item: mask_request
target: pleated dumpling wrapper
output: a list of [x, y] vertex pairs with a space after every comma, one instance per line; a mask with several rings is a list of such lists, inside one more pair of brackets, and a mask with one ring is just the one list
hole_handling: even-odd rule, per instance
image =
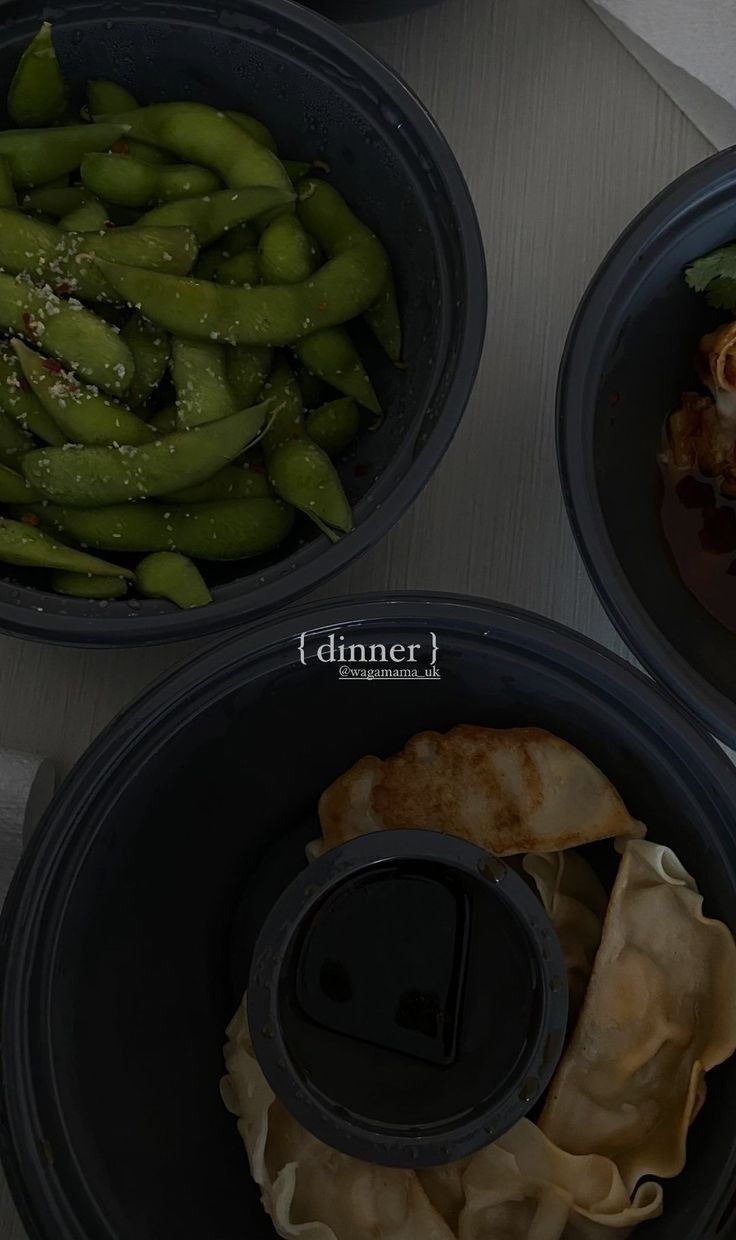
[[576, 1031], [551, 1086], [539, 1126], [554, 1143], [573, 1154], [599, 1154], [614, 1160], [629, 1190], [644, 1176], [675, 1177], [685, 1166], [687, 1132], [705, 1097], [705, 1073], [730, 1057], [736, 1049], [736, 947], [731, 931], [721, 922], [704, 917], [698, 887], [669, 848], [638, 839], [618, 845], [623, 854], [605, 922], [602, 941]]
[[263, 1204], [278, 1235], [289, 1240], [401, 1240], [455, 1240], [454, 1235], [428, 1199], [415, 1172], [374, 1166], [330, 1149], [298, 1124], [275, 1098], [253, 1053], [244, 1001], [228, 1029], [228, 1042], [224, 1050], [227, 1073], [220, 1086], [226, 1107], [238, 1117], [238, 1127], [248, 1154], [252, 1176], [261, 1189]]
[[576, 1017], [583, 1002], [601, 938], [608, 902], [608, 895], [592, 867], [582, 855], [573, 849], [558, 853], [530, 854], [524, 858], [523, 869], [533, 880], [546, 911], [555, 929], [564, 953], [568, 973], [571, 1019]]
[[631, 818], [614, 787], [589, 759], [565, 741], [539, 728], [496, 729], [461, 725], [444, 734], [429, 731], [414, 736], [400, 753], [384, 761], [372, 756], [365, 757], [332, 784], [321, 797], [319, 808], [323, 839], [312, 851], [313, 856], [350, 839], [383, 829], [422, 828], [460, 836], [497, 855], [558, 851], [600, 839], [641, 834], [641, 826]]
[[697, 358], [698, 369], [703, 383], [711, 390], [720, 413], [727, 418], [736, 417], [736, 321], [732, 321], [703, 337], [699, 344]]
[[420, 1179], [431, 1200], [460, 1240], [624, 1240], [637, 1225], [662, 1214], [662, 1187], [654, 1182], [643, 1183], [631, 1199], [613, 1162], [597, 1156], [572, 1156], [555, 1147], [530, 1120], [521, 1120], [508, 1133], [467, 1161], [456, 1166], [420, 1172]]

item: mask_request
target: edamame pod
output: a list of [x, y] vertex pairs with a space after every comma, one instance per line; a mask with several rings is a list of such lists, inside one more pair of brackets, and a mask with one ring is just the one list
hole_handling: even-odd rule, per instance
[[[287, 205], [295, 200], [294, 191], [258, 186], [252, 186], [237, 191], [221, 190], [199, 197], [188, 197], [156, 207], [146, 213], [138, 223], [142, 225], [154, 225], [163, 227], [182, 226], [189, 228], [193, 231], [201, 248], [208, 246], [241, 223], [248, 221], [275, 207]], [[255, 239], [251, 234], [246, 244], [252, 245]]]
[[67, 91], [52, 42], [52, 28], [49, 22], [44, 22], [35, 37], [22, 55], [8, 91], [8, 114], [15, 125], [32, 127], [52, 125], [63, 117], [67, 107]]
[[12, 418], [25, 430], [33, 434], [46, 443], [58, 446], [66, 442], [66, 437], [42, 406], [34, 394], [22, 371], [18, 358], [9, 345], [3, 343], [0, 347], [0, 409]]
[[309, 162], [284, 160], [283, 165], [293, 184], [296, 184], [309, 175], [313, 165]]
[[212, 602], [212, 597], [199, 571], [191, 559], [177, 552], [163, 551], [150, 554], [138, 564], [136, 571], [136, 583], [141, 593], [149, 597], [166, 599], [185, 609], [206, 605]]
[[76, 444], [143, 444], [154, 440], [155, 432], [133, 413], [118, 402], [100, 392], [98, 388], [84, 385], [74, 376], [64, 371], [59, 363], [28, 348], [17, 339], [12, 344], [24, 375], [36, 399], [66, 438]]
[[71, 292], [86, 300], [110, 297], [110, 288], [94, 261], [96, 255], [135, 265], [139, 269], [163, 268], [182, 275], [190, 270], [197, 256], [196, 240], [190, 231], [182, 228], [132, 227], [119, 228], [108, 232], [88, 233], [66, 232], [61, 228], [22, 213], [0, 208], [0, 267], [9, 272], [25, 273], [64, 294]]
[[306, 437], [301, 392], [291, 367], [285, 357], [278, 357], [274, 365], [268, 381], [264, 386], [264, 393], [275, 402], [276, 412], [263, 437], [263, 449], [267, 459], [285, 442]]
[[226, 357], [228, 382], [239, 408], [247, 407], [257, 400], [271, 371], [273, 359], [273, 352], [270, 348], [255, 346], [237, 346], [228, 348]]
[[222, 239], [217, 243], [209, 247], [200, 257], [193, 273], [197, 279], [214, 280], [218, 268], [226, 261], [253, 247], [257, 238], [256, 232], [253, 225], [246, 223], [237, 226], [223, 235]]
[[171, 368], [177, 399], [177, 413], [179, 425], [183, 428], [192, 428], [227, 417], [235, 413], [238, 407], [228, 382], [225, 347], [213, 342], [197, 342], [175, 338], [172, 343], [172, 363]]
[[293, 510], [279, 501], [267, 497], [188, 505], [141, 503], [110, 506], [96, 511], [48, 506], [33, 509], [43, 521], [67, 537], [87, 546], [124, 552], [146, 552], [158, 550], [174, 550], [197, 559], [210, 560], [240, 560], [267, 553], [284, 541], [293, 526]]
[[306, 369], [319, 377], [345, 395], [353, 398], [376, 415], [381, 415], [381, 407], [372, 384], [353, 342], [345, 329], [337, 327], [324, 330], [300, 341], [293, 348], [299, 360]]
[[261, 275], [264, 284], [293, 284], [308, 280], [318, 264], [318, 252], [315, 244], [295, 215], [289, 214], [279, 216], [266, 227], [260, 237], [259, 248]]
[[116, 447], [67, 445], [62, 448], [46, 448], [31, 452], [23, 457], [23, 472], [28, 481], [52, 502], [73, 507], [97, 507], [164, 494], [205, 481], [238, 456], [257, 438], [273, 406], [270, 401], [218, 421], [187, 431], [178, 432], [142, 446], [120, 445]]
[[130, 137], [173, 152], [182, 160], [212, 168], [230, 188], [239, 189], [253, 185], [271, 186], [285, 190], [291, 190], [290, 179], [277, 157], [243, 130], [237, 123], [215, 108], [196, 103], [174, 102], [154, 105], [109, 116], [107, 120], [124, 126]]
[[221, 188], [219, 179], [210, 169], [191, 165], [162, 165], [146, 163], [130, 155], [106, 153], [90, 153], [81, 160], [81, 178], [88, 190], [107, 202], [126, 207], [142, 207], [156, 203], [165, 203], [208, 194]]
[[4, 465], [0, 464], [0, 502], [10, 504], [21, 504], [38, 502], [42, 497], [35, 489], [30, 486], [22, 475]]
[[126, 595], [128, 588], [126, 580], [121, 577], [108, 576], [56, 571], [51, 575], [50, 584], [52, 590], [57, 593], [84, 599], [103, 599], [107, 600], [120, 598]]
[[356, 401], [348, 396], [326, 403], [315, 409], [307, 416], [306, 429], [309, 437], [331, 457], [335, 457], [344, 451], [356, 437], [360, 428], [360, 417]]
[[59, 544], [53, 537], [32, 525], [0, 517], [0, 562], [21, 566], [58, 569], [66, 571], [119, 576], [131, 579], [134, 573], [79, 550]]
[[16, 334], [43, 348], [44, 352], [63, 362], [89, 382], [113, 393], [123, 393], [130, 384], [133, 374], [133, 359], [128, 347], [113, 327], [82, 307], [80, 302], [61, 300], [48, 286], [38, 287], [30, 283], [26, 278], [0, 274], [0, 329]]
[[108, 221], [108, 210], [100, 201], [91, 197], [86, 201], [61, 218], [59, 226], [63, 231], [80, 233], [89, 232], [99, 232], [104, 229]]
[[125, 127], [117, 124], [88, 124], [46, 129], [19, 129], [0, 132], [0, 153], [9, 163], [14, 184], [18, 187], [30, 187], [43, 186], [77, 169], [85, 152], [107, 150], [125, 131]]
[[272, 494], [265, 474], [249, 467], [233, 465], [226, 466], [208, 480], [195, 486], [182, 489], [162, 498], [164, 503], [168, 501], [183, 504], [201, 503], [217, 500], [229, 500], [267, 497]]
[[90, 115], [94, 116], [98, 114], [132, 110], [139, 106], [135, 97], [122, 86], [114, 82], [102, 79], [97, 80], [92, 79], [87, 82], [87, 107]]
[[338, 474], [326, 453], [317, 444], [305, 439], [283, 442], [268, 458], [268, 478], [276, 493], [290, 505], [305, 513], [332, 542], [338, 541], [341, 535], [353, 530], [353, 518], [351, 509]]
[[[323, 181], [308, 179], [298, 185], [297, 213], [308, 232], [315, 237], [326, 253], [334, 257], [350, 249], [368, 236], [374, 237], [373, 233], [356, 217], [338, 191]], [[365, 315], [367, 322], [391, 359], [396, 362], [400, 360], [402, 347], [401, 326], [397, 307], [395, 284], [386, 252], [381, 246], [386, 274], [382, 288]]]
[[4, 157], [0, 157], [0, 207], [15, 209], [17, 205], [16, 195], [8, 162]]
[[199, 339], [214, 339], [236, 344], [288, 345], [324, 327], [339, 325], [355, 317], [375, 301], [385, 282], [387, 273], [385, 256], [381, 246], [374, 238], [369, 237], [328, 262], [307, 281], [289, 286], [266, 286], [243, 289], [163, 274], [95, 259], [113, 291], [131, 305], [138, 306], [144, 315], [175, 335]]
[[253, 248], [244, 250], [240, 253], [223, 261], [214, 273], [214, 278], [218, 283], [241, 287], [251, 287], [260, 283], [260, 265], [258, 251]]
[[171, 404], [153, 413], [149, 418], [149, 423], [155, 428], [159, 435], [166, 435], [174, 432], [179, 429], [178, 424], [177, 412], [175, 404]]
[[[89, 200], [90, 196], [82, 186], [43, 186], [23, 194], [20, 206], [23, 211], [36, 212], [61, 218], [76, 210]], [[9, 205], [3, 202], [3, 206]]]
[[170, 340], [166, 333], [138, 314], [134, 314], [122, 328], [121, 334], [130, 349], [133, 356], [135, 369], [133, 381], [127, 395], [128, 403], [134, 408], [144, 403], [157, 387], [166, 372], [170, 355]]
[[34, 448], [34, 440], [10, 417], [0, 410], [0, 463], [11, 469], [20, 469], [21, 457]]
[[237, 111], [228, 110], [225, 114], [256, 142], [273, 152], [277, 153], [277, 147], [274, 137], [265, 125], [250, 115]]

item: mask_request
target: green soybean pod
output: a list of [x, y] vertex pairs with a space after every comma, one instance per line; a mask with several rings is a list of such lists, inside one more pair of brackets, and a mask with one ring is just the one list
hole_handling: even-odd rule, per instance
[[129, 348], [112, 327], [77, 303], [60, 299], [48, 288], [39, 288], [22, 279], [0, 273], [0, 328], [42, 346], [45, 352], [75, 370], [87, 381], [113, 393], [124, 393], [133, 378], [133, 360]]
[[135, 368], [133, 381], [127, 393], [127, 400], [131, 407], [135, 408], [148, 400], [163, 378], [168, 366], [171, 350], [170, 339], [166, 333], [137, 313], [132, 315], [121, 331], [122, 336], [132, 353]]
[[122, 86], [114, 82], [102, 79], [90, 79], [87, 84], [87, 106], [91, 116], [107, 113], [132, 110], [139, 106], [135, 97]]
[[34, 440], [14, 420], [5, 413], [0, 410], [0, 463], [13, 470], [20, 470], [22, 457], [34, 448]]
[[238, 190], [250, 185], [270, 186], [291, 191], [290, 179], [277, 157], [243, 130], [240, 125], [216, 109], [202, 104], [183, 102], [173, 102], [153, 105], [132, 111], [113, 114], [108, 119], [126, 126], [129, 137], [170, 151], [186, 162], [208, 167], [217, 172], [226, 185]]
[[9, 164], [5, 157], [0, 157], [0, 207], [16, 209], [17, 205], [17, 201], [14, 187]]
[[108, 210], [100, 201], [91, 197], [63, 217], [59, 222], [59, 226], [63, 231], [83, 233], [88, 232], [98, 232], [104, 229], [108, 221]]
[[[210, 246], [224, 235], [223, 248], [217, 252], [222, 259], [229, 258], [242, 249], [256, 244], [257, 236], [255, 231], [247, 227], [247, 222], [256, 218], [264, 212], [278, 206], [293, 203], [295, 199], [294, 192], [262, 186], [251, 186], [237, 191], [223, 190], [197, 197], [189, 197], [155, 207], [146, 213], [141, 220], [142, 224], [162, 226], [182, 226], [192, 229], [201, 247]], [[238, 240], [242, 234], [242, 245]]]
[[82, 384], [76, 377], [64, 371], [59, 363], [28, 348], [20, 340], [14, 340], [12, 344], [25, 378], [42, 407], [66, 438], [76, 444], [140, 444], [153, 441], [156, 433], [130, 410], [95, 387]]
[[277, 153], [277, 145], [273, 136], [267, 127], [255, 118], [242, 112], [229, 110], [225, 114], [256, 142], [274, 153]]
[[271, 372], [273, 361], [273, 350], [264, 346], [229, 346], [226, 356], [227, 376], [229, 385], [239, 408], [247, 407], [257, 400]]
[[306, 428], [309, 437], [331, 457], [339, 456], [354, 440], [360, 431], [360, 416], [355, 399], [348, 397], [343, 397], [324, 404], [313, 410], [307, 417]]
[[269, 401], [209, 424], [173, 434], [143, 445], [93, 446], [66, 445], [61, 448], [49, 447], [30, 452], [22, 460], [23, 473], [27, 480], [54, 503], [75, 507], [97, 507], [164, 494], [204, 481], [237, 457], [257, 438], [272, 407]]
[[244, 249], [241, 253], [223, 261], [214, 273], [214, 278], [218, 283], [244, 287], [250, 287], [260, 282], [261, 270], [259, 255], [257, 249]]
[[284, 160], [283, 165], [287, 172], [293, 184], [295, 184], [307, 177], [312, 168], [312, 164], [307, 162]]
[[353, 515], [338, 474], [328, 456], [315, 442], [305, 439], [284, 441], [268, 458], [268, 478], [275, 492], [287, 503], [305, 513], [332, 542], [338, 541], [341, 535], [353, 529]]
[[315, 244], [294, 214], [280, 215], [265, 228], [259, 241], [259, 250], [262, 280], [264, 284], [295, 284], [308, 279], [317, 266], [318, 254]]
[[128, 590], [128, 583], [123, 577], [96, 575], [85, 573], [62, 571], [57, 571], [51, 574], [50, 583], [51, 589], [57, 593], [83, 599], [98, 600], [110, 600], [124, 597]]
[[16, 125], [26, 127], [49, 126], [62, 119], [67, 107], [67, 91], [53, 45], [51, 23], [44, 22], [36, 36], [22, 55], [8, 92], [8, 114]]
[[256, 234], [252, 225], [246, 223], [225, 233], [220, 242], [210, 246], [201, 254], [195, 269], [195, 274], [198, 279], [209, 280], [214, 280], [218, 269], [226, 262], [253, 248], [256, 238]]
[[141, 593], [149, 597], [166, 599], [185, 609], [206, 605], [212, 602], [212, 597], [203, 578], [192, 560], [178, 552], [163, 551], [150, 554], [138, 564], [136, 571], [136, 583]]
[[205, 195], [220, 188], [221, 181], [209, 168], [192, 165], [162, 165], [146, 163], [129, 155], [95, 152], [83, 156], [81, 163], [81, 178], [86, 188], [106, 202], [125, 207], [139, 207]]
[[8, 504], [19, 505], [37, 502], [42, 498], [38, 492], [30, 486], [22, 475], [0, 463], [0, 502]]
[[347, 396], [352, 397], [378, 417], [381, 413], [381, 406], [370, 379], [354, 344], [346, 329], [338, 327], [323, 330], [294, 344], [294, 352], [304, 367]]
[[226, 466], [208, 480], [195, 486], [182, 489], [162, 498], [162, 502], [171, 502], [181, 504], [201, 503], [217, 500], [257, 498], [267, 497], [272, 494], [265, 474], [247, 466], [232, 465]]
[[106, 151], [124, 131], [124, 127], [116, 124], [87, 124], [45, 129], [21, 129], [0, 131], [0, 153], [9, 163], [14, 186], [32, 188], [46, 185], [78, 168], [84, 154], [91, 151]]
[[238, 406], [228, 380], [225, 347], [215, 342], [199, 342], [173, 338], [171, 370], [176, 392], [177, 410], [179, 425], [184, 428], [192, 428], [230, 416], [237, 411]]
[[0, 409], [19, 424], [22, 428], [46, 443], [58, 446], [66, 442], [66, 437], [42, 406], [24, 375], [17, 354], [9, 345], [2, 343], [0, 347]]
[[[90, 196], [82, 186], [68, 186], [43, 186], [37, 189], [29, 191], [23, 195], [20, 204], [21, 211], [35, 212], [60, 218], [67, 216], [88, 201]], [[1, 206], [11, 206], [15, 204], [2, 202]]]
[[274, 401], [276, 410], [263, 437], [263, 449], [267, 460], [283, 442], [305, 437], [303, 407], [300, 389], [287, 358], [280, 356], [276, 360], [268, 380], [264, 386], [264, 394]]
[[178, 428], [178, 421], [176, 405], [171, 404], [164, 407], [152, 414], [148, 418], [149, 424], [153, 426], [159, 435], [167, 435], [175, 432]]
[[119, 576], [133, 578], [132, 572], [76, 549], [59, 544], [54, 537], [31, 525], [0, 517], [0, 561], [18, 566], [48, 568], [77, 572]]
[[95, 510], [64, 508], [53, 505], [37, 506], [33, 509], [44, 522], [64, 536], [84, 545], [100, 550], [114, 550], [120, 553], [173, 550], [196, 559], [211, 560], [240, 560], [264, 554], [283, 542], [292, 528], [294, 516], [292, 508], [272, 498], [255, 498], [188, 505], [145, 503], [115, 505]]

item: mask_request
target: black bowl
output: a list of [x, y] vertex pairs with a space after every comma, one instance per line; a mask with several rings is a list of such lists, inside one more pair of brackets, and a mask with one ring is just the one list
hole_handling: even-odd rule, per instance
[[304, 3], [336, 21], [364, 21], [387, 18], [401, 15], [437, 4], [440, 0], [300, 0]]
[[[648, 823], [652, 838], [673, 845], [706, 894], [706, 912], [736, 927], [736, 770], [705, 732], [646, 678], [590, 643], [544, 619], [456, 596], [407, 596], [328, 603], [257, 625], [161, 681], [102, 734], [65, 784], [26, 852], [4, 909], [0, 937], [3, 984], [0, 1026], [0, 1148], [15, 1198], [33, 1240], [272, 1240], [234, 1123], [218, 1097], [224, 1031], [249, 977], [248, 951], [278, 894], [304, 864], [303, 844], [314, 837], [316, 799], [334, 777], [365, 753], [391, 754], [416, 731], [465, 723], [548, 727], [583, 749], [616, 784], [632, 813]], [[707, 1102], [690, 1135], [688, 1169], [666, 1187], [666, 1215], [645, 1227], [646, 1240], [720, 1240], [731, 1232], [736, 1168], [736, 1059], [710, 1076]], [[316, 660], [314, 650], [333, 633], [364, 642], [421, 643], [421, 669], [431, 664], [434, 633], [440, 676], [412, 682], [340, 678], [337, 665]]]
[[[396, 269], [405, 333], [406, 371], [394, 368], [366, 338], [365, 356], [388, 414], [379, 432], [365, 431], [339, 468], [356, 512], [356, 530], [334, 545], [305, 524], [289, 543], [261, 560], [206, 567], [215, 604], [193, 612], [181, 612], [168, 603], [153, 600], [101, 603], [65, 598], [35, 587], [39, 577], [0, 580], [0, 627], [22, 635], [71, 644], [121, 645], [150, 644], [221, 630], [254, 615], [270, 612], [339, 571], [383, 536], [416, 497], [440, 461], [456, 429], [473, 386], [485, 333], [486, 277], [482, 243], [471, 199], [452, 153], [423, 107], [394, 73], [321, 16], [288, 0], [241, 0], [235, 8], [142, 0], [107, 3], [73, 0], [54, 9], [55, 40], [63, 66], [79, 90], [90, 73], [121, 82], [145, 102], [185, 97], [255, 112], [274, 130], [285, 156], [321, 156], [332, 166], [332, 181], [384, 239]], [[0, 49], [0, 73], [6, 82], [41, 19], [41, 8], [15, 0], [4, 4]]]
[[568, 513], [590, 576], [612, 621], [643, 665], [705, 721], [717, 737], [736, 747], [736, 637], [715, 620], [682, 584], [661, 532], [659, 454], [666, 418], [677, 406], [682, 390], [697, 388], [693, 359], [699, 337], [728, 316], [708, 308], [705, 298], [690, 291], [683, 281], [683, 268], [694, 259], [736, 237], [736, 150], [716, 155], [685, 174], [652, 202], [624, 233], [602, 265], [584, 297], [571, 330], [561, 368], [558, 395], [558, 454]]

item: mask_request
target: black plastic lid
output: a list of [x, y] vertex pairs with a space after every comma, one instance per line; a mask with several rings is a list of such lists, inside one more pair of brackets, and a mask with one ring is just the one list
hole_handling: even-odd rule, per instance
[[330, 1146], [373, 1163], [409, 1167], [440, 1165], [464, 1158], [493, 1141], [533, 1108], [549, 1082], [563, 1048], [568, 1006], [566, 969], [559, 942], [539, 900], [510, 866], [467, 842], [437, 833], [411, 830], [375, 833], [335, 849], [309, 867], [285, 891], [264, 924], [255, 949], [249, 983], [248, 1012], [255, 1053], [276, 1095], [299, 1122]]

